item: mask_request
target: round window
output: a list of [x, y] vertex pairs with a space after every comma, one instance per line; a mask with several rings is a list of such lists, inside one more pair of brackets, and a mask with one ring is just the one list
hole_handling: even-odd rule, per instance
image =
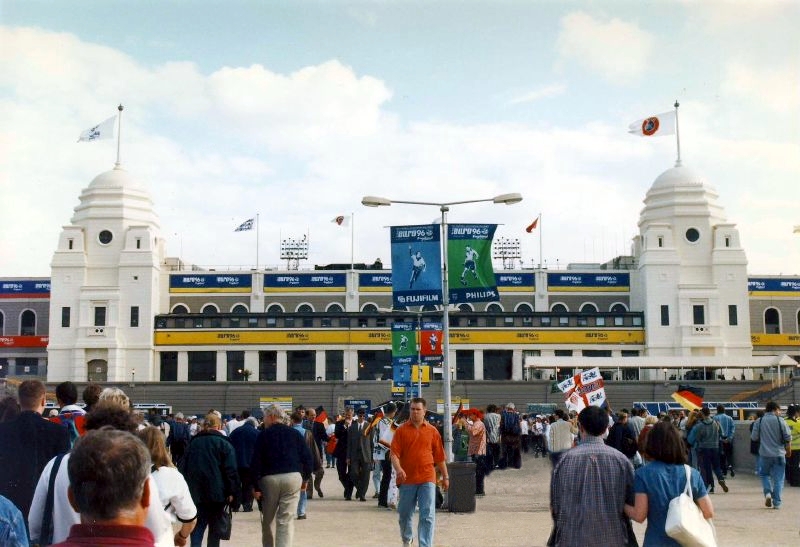
[[688, 241], [693, 243], [699, 240], [700, 235], [698, 230], [694, 228], [689, 228], [686, 232], [685, 236]]
[[108, 244], [112, 241], [113, 237], [112, 233], [108, 230], [104, 230], [99, 233], [99, 234], [98, 238], [101, 244]]

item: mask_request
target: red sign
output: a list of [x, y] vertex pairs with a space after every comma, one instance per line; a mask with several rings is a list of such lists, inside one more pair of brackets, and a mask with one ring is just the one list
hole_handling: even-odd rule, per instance
[[15, 347], [19, 348], [23, 347], [34, 348], [38, 347], [45, 348], [47, 347], [49, 340], [49, 336], [0, 336], [0, 347]]

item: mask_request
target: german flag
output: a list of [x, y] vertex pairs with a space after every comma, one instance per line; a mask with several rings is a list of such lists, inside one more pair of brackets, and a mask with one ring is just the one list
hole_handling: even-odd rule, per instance
[[452, 418], [452, 424], [456, 424], [463, 412], [463, 402], [460, 402], [458, 407], [455, 413]]
[[686, 409], [691, 410], [696, 410], [702, 407], [705, 389], [689, 385], [679, 385], [677, 391], [671, 395], [673, 399]]
[[368, 426], [364, 430], [363, 435], [366, 437], [378, 423], [383, 418], [384, 414], [383, 407], [381, 407], [376, 411], [372, 420]]

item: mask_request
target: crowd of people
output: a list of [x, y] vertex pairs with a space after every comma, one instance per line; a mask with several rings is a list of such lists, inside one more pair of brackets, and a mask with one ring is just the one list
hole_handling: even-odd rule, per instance
[[[230, 537], [230, 513], [260, 511], [263, 546], [292, 546], [295, 522], [307, 518], [310, 498], [323, 498], [322, 479], [326, 470], [336, 469], [343, 499], [366, 503], [371, 482], [378, 507], [397, 511], [402, 545], [433, 546], [436, 514], [450, 481], [443, 444], [442, 418], [428, 411], [426, 400], [417, 397], [406, 404], [387, 402], [373, 409], [347, 407], [332, 416], [321, 406], [286, 410], [271, 404], [257, 417], [246, 410], [234, 417], [212, 409], [203, 417], [134, 412], [128, 396], [121, 389], [87, 385], [79, 406], [76, 385], [65, 381], [56, 388], [58, 411], [47, 413], [45, 386], [36, 379], [20, 383], [17, 396], [0, 400], [0, 544], [12, 547], [34, 545], [138, 545], [215, 547]], [[727, 476], [735, 476], [733, 457], [734, 420], [719, 407], [713, 416], [709, 407], [650, 416], [643, 408], [611, 412], [610, 407], [587, 407], [579, 413], [556, 408], [551, 415], [520, 414], [513, 403], [457, 410], [453, 418], [453, 457], [475, 463], [475, 496], [484, 496], [487, 477], [495, 471], [521, 468], [524, 454], [551, 459], [551, 509], [554, 526], [548, 545], [635, 545], [631, 521], [647, 522], [644, 546], [678, 545], [664, 532], [668, 503], [690, 484], [693, 497], [705, 518], [712, 519], [715, 482], [728, 493]], [[779, 406], [771, 401], [749, 427], [767, 507], [781, 508], [784, 475], [791, 486], [800, 486], [800, 408], [789, 406], [785, 421]], [[411, 520], [418, 513], [416, 531]]]

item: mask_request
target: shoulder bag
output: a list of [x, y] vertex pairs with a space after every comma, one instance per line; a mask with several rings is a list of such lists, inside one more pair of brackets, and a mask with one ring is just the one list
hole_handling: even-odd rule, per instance
[[692, 496], [691, 481], [691, 469], [688, 465], [684, 465], [686, 473], [686, 487], [680, 495], [670, 501], [665, 526], [665, 531], [667, 535], [685, 547], [717, 547], [715, 530], [711, 521], [704, 518], [700, 509], [696, 504]]
[[227, 502], [221, 510], [209, 524], [210, 532], [213, 531], [214, 535], [223, 540], [230, 540], [232, 529], [232, 508]]
[[54, 494], [56, 477], [62, 460], [66, 454], [59, 454], [56, 458], [50, 472], [46, 501], [45, 508], [43, 514], [38, 545], [42, 547], [51, 545], [53, 541], [53, 535], [54, 531], [53, 520]]

